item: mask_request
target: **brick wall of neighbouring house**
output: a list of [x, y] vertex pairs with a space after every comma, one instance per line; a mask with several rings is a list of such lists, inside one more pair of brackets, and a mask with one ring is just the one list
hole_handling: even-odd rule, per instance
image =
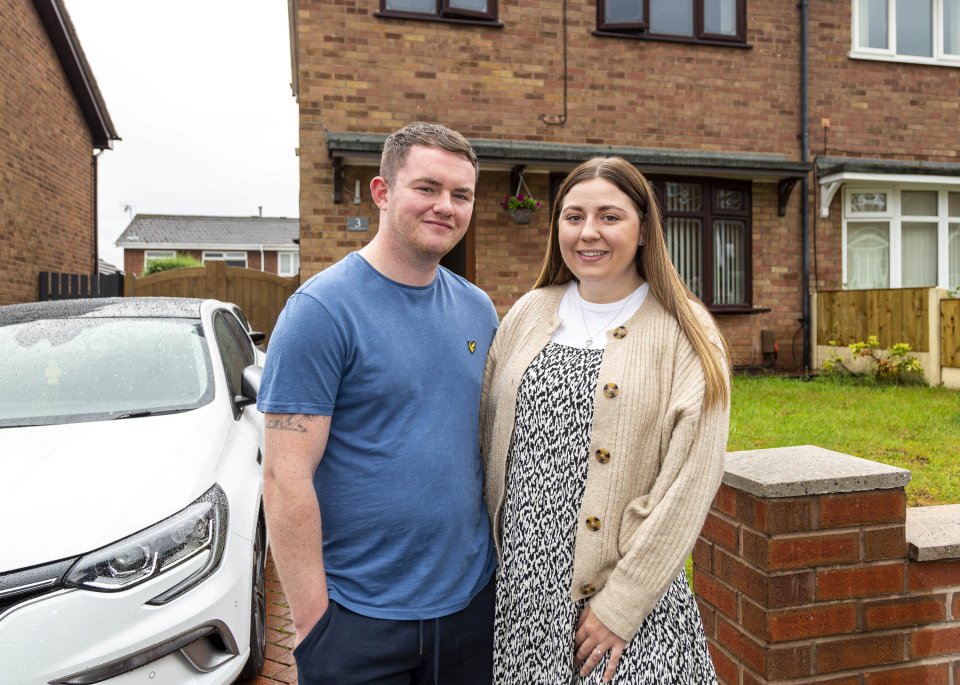
[[[727, 484], [721, 486], [694, 551], [694, 586], [721, 685], [755, 685], [771, 683], [818, 683], [834, 685], [946, 685], [954, 683], [960, 669], [960, 559], [917, 561], [908, 557], [905, 539], [906, 499], [903, 487], [785, 497], [763, 497]], [[793, 455], [770, 452], [770, 470]], [[823, 484], [819, 473], [808, 474], [812, 489]]]
[[0, 304], [33, 301], [38, 298], [38, 271], [54, 271], [91, 274], [95, 270], [94, 259], [92, 138], [31, 0], [4, 0], [4, 8], [0, 15], [0, 167]]
[[[749, 2], [749, 49], [595, 37], [595, 3], [569, 5], [569, 112], [565, 127], [546, 126], [538, 115], [562, 112], [562, 58], [560, 6], [553, 0], [500, 4], [501, 29], [374, 17], [378, 2], [298, 0], [301, 208], [301, 268], [305, 279], [362, 246], [374, 235], [378, 215], [367, 190], [375, 167], [345, 167], [343, 204], [332, 202], [333, 172], [323, 131], [387, 133], [415, 119], [439, 121], [473, 138], [512, 139], [571, 144], [618, 145], [651, 148], [776, 153], [799, 159], [799, 78], [798, 15], [784, 18], [783, 6], [771, 0]], [[776, 184], [754, 184], [754, 305], [774, 310], [757, 316], [722, 316], [721, 323], [734, 345], [738, 363], [758, 361], [761, 329], [772, 329], [781, 347], [781, 362], [787, 365], [801, 307], [799, 185], [783, 218], [777, 215]], [[476, 283], [490, 294], [501, 315], [534, 282], [542, 258], [548, 221], [547, 212], [540, 212], [529, 225], [515, 226], [498, 204], [510, 189], [508, 171], [482, 170], [475, 212]], [[528, 172], [526, 182], [534, 195], [547, 199], [548, 175]], [[348, 216], [367, 217], [371, 227], [365, 234], [345, 231]], [[361, 205], [352, 204], [355, 181], [361, 181]]]
[[[810, 97], [811, 155], [822, 155], [955, 163], [959, 161], [957, 122], [960, 118], [960, 69], [942, 66], [911, 64], [849, 58], [851, 43], [851, 3], [813, 0], [810, 4]], [[822, 289], [840, 288], [842, 284], [841, 249], [842, 192], [833, 198], [829, 219], [816, 218], [819, 253], [817, 268]], [[830, 128], [825, 133], [821, 123], [824, 118], [830, 119]]]

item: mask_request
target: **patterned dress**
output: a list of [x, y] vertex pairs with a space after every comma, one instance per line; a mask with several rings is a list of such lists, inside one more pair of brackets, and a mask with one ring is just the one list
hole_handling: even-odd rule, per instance
[[[516, 419], [507, 468], [507, 487], [502, 519], [503, 556], [497, 579], [495, 619], [494, 685], [600, 685], [609, 655], [584, 679], [574, 667], [574, 638], [577, 619], [587, 600], [574, 602], [570, 596], [578, 515], [586, 484], [594, 393], [604, 350], [582, 349], [549, 343], [528, 367], [518, 391]], [[717, 683], [696, 604], [682, 572], [669, 588], [625, 650], [613, 681], [614, 685], [703, 685]]]

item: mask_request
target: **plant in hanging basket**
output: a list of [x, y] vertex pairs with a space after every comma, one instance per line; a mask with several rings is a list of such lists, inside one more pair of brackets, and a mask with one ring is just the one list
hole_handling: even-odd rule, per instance
[[518, 224], [525, 224], [530, 222], [534, 213], [542, 206], [542, 202], [529, 195], [520, 193], [513, 195], [508, 195], [501, 203], [503, 208], [507, 211], [513, 221]]

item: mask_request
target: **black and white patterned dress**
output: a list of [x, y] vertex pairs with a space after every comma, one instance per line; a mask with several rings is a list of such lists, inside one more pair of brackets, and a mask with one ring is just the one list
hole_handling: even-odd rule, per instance
[[[586, 482], [595, 390], [604, 350], [574, 348], [550, 342], [529, 366], [519, 387], [514, 431], [507, 466], [507, 486], [502, 518], [502, 561], [498, 570], [495, 617], [494, 685], [600, 685], [609, 655], [584, 679], [574, 666], [574, 638], [577, 619], [587, 600], [575, 602], [570, 598], [577, 521]], [[674, 581], [625, 650], [613, 681], [614, 685], [703, 685], [716, 683], [716, 674], [708, 653], [700, 615], [683, 573]]]

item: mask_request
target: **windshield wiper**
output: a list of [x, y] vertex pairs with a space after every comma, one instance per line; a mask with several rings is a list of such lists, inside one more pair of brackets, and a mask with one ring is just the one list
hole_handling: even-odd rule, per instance
[[141, 410], [128, 412], [115, 416], [110, 420], [115, 420], [151, 416], [178, 413], [186, 410], [183, 408], [174, 408], [176, 409], [158, 410]]

